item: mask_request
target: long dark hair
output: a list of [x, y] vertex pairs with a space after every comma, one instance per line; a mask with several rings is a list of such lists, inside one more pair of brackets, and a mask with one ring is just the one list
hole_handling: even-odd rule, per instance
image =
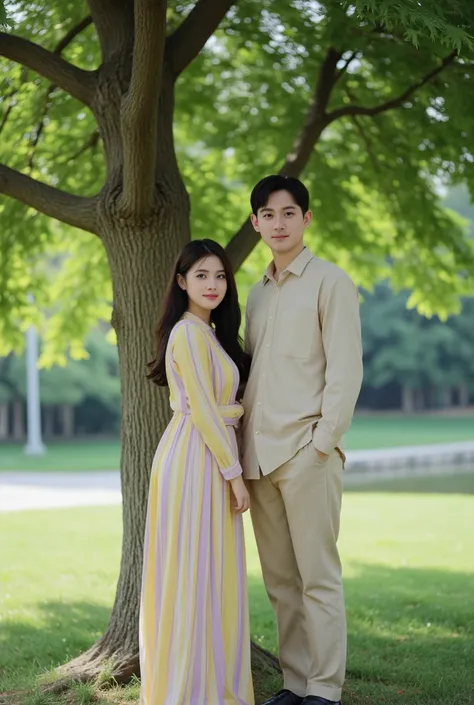
[[183, 249], [176, 262], [163, 301], [156, 332], [157, 351], [155, 359], [149, 363], [150, 372], [146, 377], [159, 386], [168, 386], [165, 363], [166, 349], [172, 329], [188, 309], [188, 293], [178, 285], [178, 275], [185, 276], [195, 263], [204, 258], [213, 255], [219, 258], [223, 266], [227, 282], [227, 290], [222, 302], [211, 313], [211, 321], [214, 325], [218, 341], [237, 366], [239, 370], [241, 383], [247, 381], [250, 365], [250, 357], [244, 352], [239, 330], [241, 322], [241, 315], [235, 279], [230, 262], [224, 249], [216, 242], [210, 239], [190, 241]]

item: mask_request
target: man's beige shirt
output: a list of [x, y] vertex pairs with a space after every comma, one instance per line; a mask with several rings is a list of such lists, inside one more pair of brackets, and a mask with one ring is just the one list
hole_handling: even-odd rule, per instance
[[252, 365], [243, 400], [244, 412], [242, 428], [242, 463], [246, 479], [257, 479], [261, 473], [267, 475], [292, 458], [300, 448], [312, 441], [315, 448], [329, 455], [340, 444], [341, 438], [350, 425], [362, 380], [362, 351], [358, 293], [349, 276], [334, 264], [317, 258], [306, 247], [275, 281], [274, 267], [272, 262], [261, 280], [250, 291], [246, 313], [246, 347], [252, 358]]

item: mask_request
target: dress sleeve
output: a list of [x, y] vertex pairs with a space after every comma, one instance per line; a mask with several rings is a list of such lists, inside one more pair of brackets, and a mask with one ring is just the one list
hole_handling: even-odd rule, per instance
[[233, 479], [243, 472], [237, 456], [231, 445], [229, 435], [219, 410], [215, 397], [212, 379], [212, 365], [210, 353], [210, 348], [206, 333], [197, 325], [192, 323], [186, 323], [178, 327], [173, 337], [172, 348], [172, 355], [178, 369], [178, 373], [182, 379], [192, 420], [208, 448], [215, 458], [223, 477], [227, 480]]

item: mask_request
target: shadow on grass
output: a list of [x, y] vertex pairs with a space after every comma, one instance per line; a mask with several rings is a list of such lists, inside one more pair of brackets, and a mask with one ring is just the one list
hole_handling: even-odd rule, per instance
[[0, 634], [0, 692], [15, 688], [24, 688], [33, 685], [36, 677], [45, 671], [67, 661], [90, 647], [107, 627], [110, 611], [108, 607], [88, 602], [66, 603], [50, 601], [31, 605], [33, 623], [28, 622], [26, 617], [21, 622], [12, 617], [3, 619]]
[[[466, 705], [474, 703], [474, 614], [472, 598], [474, 591], [474, 575], [439, 570], [352, 564], [351, 569], [355, 573], [344, 579], [348, 621], [348, 665], [344, 704], [349, 705], [376, 703], [407, 705], [443, 705], [448, 702]], [[257, 579], [251, 579], [249, 585], [250, 594], [252, 637], [270, 651], [276, 651], [276, 632], [275, 621], [262, 584]]]
[[[465, 705], [474, 703], [474, 612], [472, 606], [474, 577], [468, 574], [438, 570], [358, 564], [351, 563], [351, 573], [345, 580], [349, 635], [349, 653], [344, 705], [368, 705], [376, 702], [391, 705], [442, 705], [448, 702]], [[109, 608], [89, 602], [63, 603], [51, 601], [31, 606], [31, 624], [26, 617], [19, 623], [14, 617], [4, 620], [0, 632], [0, 691], [34, 687], [36, 676], [87, 649], [107, 627]], [[261, 581], [252, 575], [249, 580], [252, 638], [265, 648], [274, 652], [276, 648], [276, 630], [274, 616]], [[259, 684], [259, 701], [276, 689], [279, 683], [271, 682]]]

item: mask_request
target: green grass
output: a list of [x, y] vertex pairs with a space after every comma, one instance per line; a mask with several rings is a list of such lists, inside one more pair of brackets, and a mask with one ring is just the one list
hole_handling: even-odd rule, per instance
[[[425, 494], [421, 485], [419, 494], [352, 492], [345, 496], [340, 546], [344, 564], [349, 631], [348, 677], [344, 705], [436, 705], [473, 703], [474, 621], [472, 606], [474, 579], [474, 557], [471, 546], [474, 533], [474, 497], [464, 494]], [[70, 658], [91, 645], [106, 626], [114, 594], [120, 555], [120, 507], [109, 507], [0, 514], [0, 616], [0, 693], [14, 689], [26, 690], [33, 705], [51, 705], [35, 687], [35, 679], [41, 672]], [[252, 638], [267, 649], [276, 650], [275, 620], [263, 587], [255, 545], [247, 521], [248, 559]], [[131, 689], [113, 689], [109, 693], [80, 687], [67, 703], [83, 705], [93, 701], [136, 702], [138, 691], [136, 683]], [[5, 704], [19, 701], [3, 695]], [[422, 478], [428, 488], [433, 478]], [[466, 492], [466, 486], [460, 485], [459, 492]]]
[[99, 441], [98, 440], [87, 441], [57, 442], [48, 444], [46, 453], [41, 456], [25, 456], [23, 445], [7, 444], [0, 444], [0, 470], [9, 471], [88, 471], [113, 470], [119, 468], [120, 458], [120, 440]]
[[[433, 416], [420, 415], [416, 416], [357, 416], [345, 438], [347, 449], [363, 449], [474, 440], [474, 416], [467, 417]], [[0, 470], [47, 471], [72, 471], [111, 470], [119, 468], [120, 454], [120, 440], [91, 441], [57, 442], [49, 444], [45, 455], [40, 457], [29, 457], [24, 454], [23, 445], [0, 444]]]
[[448, 475], [415, 476], [396, 479], [384, 479], [376, 480], [362, 484], [353, 485], [349, 484], [346, 488], [346, 492], [361, 492], [368, 493], [372, 492], [395, 493], [419, 493], [432, 494], [436, 493], [459, 494], [474, 494], [474, 468], [470, 472]]
[[404, 416], [388, 416], [384, 415], [376, 416], [369, 416], [361, 415], [354, 418], [352, 425], [345, 437], [345, 445], [348, 450], [395, 447], [407, 445], [419, 445], [437, 443], [446, 443], [459, 441], [474, 440], [474, 416], [442, 416], [426, 415]]

